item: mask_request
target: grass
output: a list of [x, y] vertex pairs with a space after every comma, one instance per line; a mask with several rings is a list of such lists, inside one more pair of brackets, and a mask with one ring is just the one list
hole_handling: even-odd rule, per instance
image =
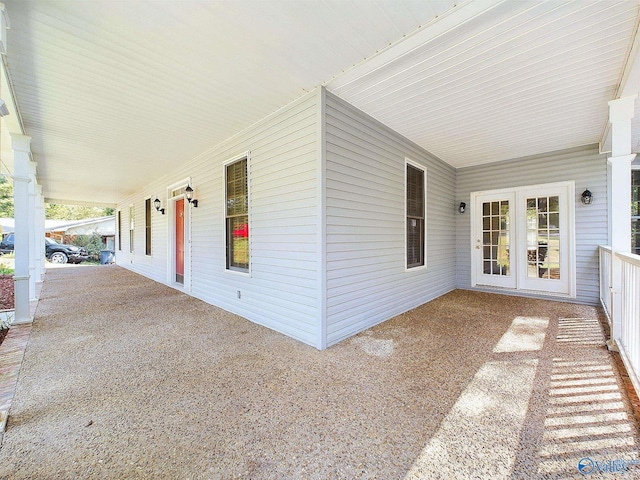
[[3, 254], [0, 258], [0, 275], [14, 275], [15, 259], [15, 253], [10, 253], [8, 254]]

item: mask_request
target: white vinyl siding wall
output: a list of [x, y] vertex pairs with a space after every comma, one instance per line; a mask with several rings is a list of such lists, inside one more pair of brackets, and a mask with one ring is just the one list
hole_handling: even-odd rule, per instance
[[[178, 160], [179, 168], [148, 185], [143, 191], [119, 202], [124, 206], [134, 203], [137, 211], [143, 212], [144, 196], [158, 197], [167, 211], [166, 216], [152, 211], [153, 256], [145, 257], [142, 248], [132, 256], [126, 251], [118, 252], [117, 264], [164, 283], [168, 282], [167, 248], [173, 209], [167, 198], [167, 186], [189, 177], [199, 203], [197, 208], [185, 204], [185, 211], [190, 210], [191, 285], [185, 285], [185, 291], [198, 298], [314, 346], [319, 346], [318, 307], [317, 204], [318, 200], [317, 161], [318, 98], [315, 92], [294, 102], [228, 140], [190, 161]], [[248, 152], [251, 158], [249, 163], [251, 275], [226, 271], [225, 231], [224, 163]], [[136, 228], [136, 243], [144, 246], [144, 236], [138, 237], [145, 230]]]
[[[408, 140], [335, 96], [326, 92], [326, 234], [327, 344], [332, 345], [356, 333], [429, 301], [455, 288], [455, 209], [454, 204], [455, 170]], [[405, 248], [405, 158], [424, 168], [427, 179], [426, 226], [426, 268], [406, 270]]]
[[[575, 180], [575, 220], [577, 297], [574, 301], [594, 305], [599, 303], [599, 284], [598, 245], [608, 244], [607, 193], [607, 161], [605, 155], [599, 155], [596, 147], [586, 147], [491, 164], [458, 169], [457, 176], [456, 202], [464, 202], [470, 205], [470, 193], [473, 192]], [[468, 207], [466, 213], [456, 215], [457, 288], [471, 289], [470, 211]], [[594, 194], [594, 202], [586, 207], [580, 202], [581, 193], [587, 188]], [[499, 293], [511, 293], [501, 289]]]

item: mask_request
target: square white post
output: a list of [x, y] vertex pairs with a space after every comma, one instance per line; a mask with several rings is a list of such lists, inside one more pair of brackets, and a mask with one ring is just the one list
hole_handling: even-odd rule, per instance
[[45, 211], [41, 185], [36, 185], [35, 214], [35, 227], [36, 231], [35, 240], [35, 257], [36, 277], [35, 281], [38, 283], [43, 281], [44, 270], [45, 268], [44, 261], [45, 257], [44, 252], [44, 239], [45, 233], [44, 229]]
[[36, 254], [36, 236], [38, 232], [38, 228], [36, 226], [36, 184], [35, 177], [37, 164], [34, 162], [29, 162], [29, 176], [30, 180], [28, 184], [29, 196], [28, 218], [30, 223], [29, 234], [29, 297], [30, 301], [36, 300], [36, 280], [37, 276], [35, 260]]
[[611, 198], [609, 216], [611, 228], [612, 268], [612, 314], [611, 349], [617, 349], [615, 344], [619, 339], [621, 333], [622, 317], [622, 300], [621, 296], [622, 280], [622, 261], [617, 257], [616, 252], [630, 252], [631, 248], [631, 164], [636, 155], [631, 153], [631, 119], [633, 119], [636, 95], [609, 101], [609, 119], [612, 125], [611, 129], [612, 141], [612, 155], [608, 160], [611, 179]]
[[14, 204], [15, 232], [14, 236], [15, 268], [14, 279], [15, 315], [14, 324], [27, 323], [31, 322], [29, 303], [30, 298], [29, 283], [30, 230], [33, 223], [33, 216], [29, 211], [29, 184], [32, 180], [30, 173], [30, 137], [24, 135], [12, 134], [11, 138], [14, 160]]

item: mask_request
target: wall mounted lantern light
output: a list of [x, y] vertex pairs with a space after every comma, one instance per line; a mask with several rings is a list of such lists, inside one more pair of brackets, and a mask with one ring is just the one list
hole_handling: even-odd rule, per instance
[[593, 201], [593, 196], [591, 192], [587, 189], [585, 189], [581, 196], [581, 201], [584, 205], [588, 205], [592, 203]]
[[458, 209], [459, 213], [463, 214], [466, 210], [466, 203], [464, 202], [460, 202]]
[[193, 198], [194, 192], [194, 191], [190, 185], [188, 185], [185, 189], [185, 194], [186, 198], [190, 204], [192, 204], [196, 209], [198, 206], [198, 200]]
[[161, 208], [161, 202], [157, 197], [154, 201], [154, 205], [156, 210], [162, 214], [164, 215], [165, 213], [165, 209], [163, 208]]

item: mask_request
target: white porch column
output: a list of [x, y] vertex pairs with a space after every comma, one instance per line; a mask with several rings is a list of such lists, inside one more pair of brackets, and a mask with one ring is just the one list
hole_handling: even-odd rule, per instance
[[631, 120], [634, 115], [634, 103], [637, 95], [609, 101], [609, 119], [612, 125], [611, 129], [612, 143], [612, 155], [608, 160], [611, 183], [611, 201], [609, 207], [609, 216], [611, 228], [610, 240], [612, 251], [612, 314], [613, 326], [610, 340], [617, 341], [621, 333], [622, 311], [621, 289], [622, 285], [622, 261], [617, 257], [616, 252], [631, 252], [631, 163], [636, 155], [631, 153]]
[[41, 185], [36, 185], [35, 212], [35, 227], [36, 231], [35, 238], [35, 257], [36, 277], [35, 281], [38, 283], [43, 281], [45, 265], [44, 244], [44, 238], [45, 234], [44, 230], [45, 212], [44, 202]]
[[29, 196], [28, 218], [29, 222], [29, 254], [28, 258], [29, 262], [29, 300], [32, 301], [36, 299], [36, 266], [35, 262], [36, 252], [36, 235], [38, 231], [36, 224], [36, 168], [37, 164], [34, 162], [29, 162], [29, 176], [30, 180], [28, 184]]
[[33, 216], [29, 211], [29, 184], [32, 179], [30, 173], [30, 137], [24, 135], [12, 134], [11, 139], [14, 158], [14, 206], [15, 228], [15, 272], [14, 276], [15, 290], [15, 317], [14, 324], [31, 322], [29, 307], [30, 294], [29, 289], [29, 256], [30, 230], [33, 224]]

